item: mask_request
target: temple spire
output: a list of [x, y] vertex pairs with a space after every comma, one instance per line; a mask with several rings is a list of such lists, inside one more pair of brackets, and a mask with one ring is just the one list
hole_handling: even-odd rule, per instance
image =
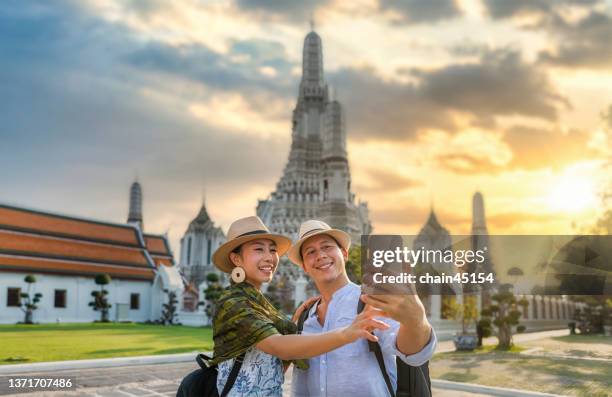
[[136, 179], [131, 186], [130, 190], [129, 211], [127, 222], [128, 224], [132, 224], [138, 227], [142, 232], [143, 228], [142, 201], [142, 191], [140, 183]]
[[323, 59], [322, 50], [322, 42], [320, 37], [314, 30], [307, 34], [304, 40], [303, 55], [303, 66], [302, 83], [311, 86], [324, 86], [324, 80]]

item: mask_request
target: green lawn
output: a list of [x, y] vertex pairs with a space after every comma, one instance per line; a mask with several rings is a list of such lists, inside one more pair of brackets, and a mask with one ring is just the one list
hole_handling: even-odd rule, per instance
[[[591, 347], [596, 347], [600, 351], [612, 348], [612, 338], [595, 336], [567, 336], [569, 337], [551, 338], [529, 342], [508, 352], [495, 350], [493, 346], [487, 346], [474, 352], [456, 352], [436, 354], [430, 365], [432, 378], [502, 387], [521, 389], [573, 396], [596, 397], [612, 396], [612, 361], [589, 360]], [[546, 356], [531, 356], [518, 353], [535, 347], [541, 347]], [[571, 351], [573, 357], [582, 357], [586, 359], [561, 357]]]
[[0, 365], [38, 362], [133, 356], [166, 354], [212, 350], [212, 332], [210, 328], [201, 328], [177, 326], [169, 326], [123, 323], [93, 324], [76, 324], [10, 325], [0, 325]]

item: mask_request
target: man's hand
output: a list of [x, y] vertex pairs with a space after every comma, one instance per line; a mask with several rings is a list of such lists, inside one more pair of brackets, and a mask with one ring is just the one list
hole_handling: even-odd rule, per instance
[[315, 302], [320, 299], [320, 296], [315, 296], [310, 298], [309, 298], [300, 305], [296, 310], [292, 318], [292, 323], [293, 321], [296, 325], [297, 323], [299, 318], [303, 311], [308, 307], [309, 307]]
[[342, 333], [350, 343], [360, 338], [364, 338], [377, 343], [379, 338], [372, 333], [375, 329], [384, 330], [388, 329], [389, 325], [382, 321], [375, 319], [375, 317], [381, 317], [385, 314], [379, 310], [370, 306], [366, 306], [364, 310], [359, 314], [357, 316], [351, 325], [343, 329]]
[[400, 328], [397, 337], [397, 347], [399, 351], [407, 355], [414, 354], [422, 350], [428, 342], [431, 334], [431, 326], [427, 319], [424, 307], [416, 293], [405, 295], [361, 295], [362, 302], [380, 310], [384, 316], [392, 318], [400, 323]]
[[362, 295], [361, 299], [365, 303], [383, 311], [386, 317], [389, 317], [402, 324], [409, 325], [413, 325], [418, 322], [423, 320], [425, 316], [425, 310], [423, 305], [417, 295]]

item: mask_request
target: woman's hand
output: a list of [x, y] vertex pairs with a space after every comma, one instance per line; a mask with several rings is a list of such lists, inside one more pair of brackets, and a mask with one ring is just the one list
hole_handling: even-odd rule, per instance
[[383, 330], [389, 329], [390, 325], [373, 317], [387, 316], [383, 311], [367, 305], [363, 311], [357, 316], [351, 325], [342, 330], [343, 336], [347, 339], [346, 343], [350, 343], [360, 338], [365, 338], [376, 343], [378, 341], [378, 337], [371, 332], [376, 329]]
[[296, 310], [292, 318], [292, 320], [296, 325], [297, 323], [299, 318], [304, 310], [308, 307], [309, 307], [315, 302], [320, 299], [320, 296], [315, 296], [308, 299], [299, 306]]

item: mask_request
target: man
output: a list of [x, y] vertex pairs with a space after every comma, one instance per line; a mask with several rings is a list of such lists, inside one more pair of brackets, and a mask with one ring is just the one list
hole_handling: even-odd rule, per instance
[[[382, 320], [390, 325], [389, 329], [375, 332], [383, 354], [385, 364], [391, 383], [395, 389], [397, 375], [396, 356], [411, 366], [420, 366], [432, 357], [437, 342], [435, 334], [426, 317], [424, 308], [417, 295], [361, 295], [361, 288], [348, 279], [345, 266], [350, 246], [350, 236], [341, 230], [333, 229], [323, 221], [309, 220], [300, 225], [299, 239], [291, 248], [288, 254], [290, 260], [301, 267], [314, 281], [321, 296], [319, 302], [312, 306], [304, 323], [303, 333], [320, 333], [350, 325], [356, 316], [359, 299], [381, 311]], [[292, 394], [297, 397], [316, 396], [365, 396], [369, 397], [390, 395], [374, 353], [370, 351], [367, 341], [360, 340], [323, 355], [309, 359], [309, 370], [293, 369]], [[294, 318], [305, 308], [302, 304]]]

